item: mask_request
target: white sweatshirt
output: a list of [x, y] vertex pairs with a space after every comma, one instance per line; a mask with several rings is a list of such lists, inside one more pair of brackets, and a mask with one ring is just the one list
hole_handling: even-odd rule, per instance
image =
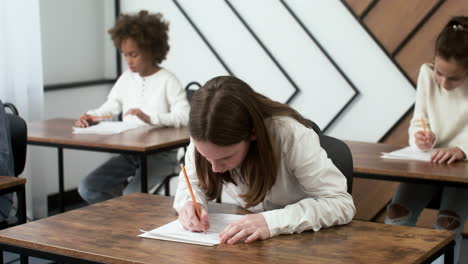
[[[253, 207], [247, 209], [256, 213], [260, 213], [265, 217], [271, 236], [282, 234], [298, 233], [310, 229], [317, 231], [322, 228], [349, 223], [355, 214], [355, 208], [352, 197], [347, 191], [346, 178], [334, 165], [320, 145], [318, 135], [311, 129], [305, 127], [295, 120], [288, 117], [275, 117], [265, 122], [276, 149], [281, 150], [280, 161], [276, 181], [271, 190], [266, 196], [263, 202]], [[194, 144], [190, 143], [185, 158], [187, 173], [191, 182], [197, 201], [206, 207], [206, 198], [203, 191], [197, 186], [199, 182], [195, 171], [194, 156]], [[247, 190], [247, 185], [240, 183], [236, 185], [230, 183], [223, 186], [223, 190], [244, 208], [245, 202], [238, 196]], [[174, 203], [176, 209], [184, 205], [186, 201], [191, 199], [182, 175], [179, 175], [179, 183]], [[234, 174], [239, 173], [237, 169], [230, 172]]]
[[[174, 127], [186, 126], [188, 124], [189, 104], [187, 100], [185, 91], [179, 81], [172, 73], [162, 67], [160, 70], [150, 76], [142, 77], [137, 73], [127, 70], [120, 76], [109, 94], [106, 102], [98, 108], [87, 112], [90, 115], [102, 116], [111, 115], [115, 116], [132, 108], [138, 108], [151, 118], [151, 125], [159, 127], [167, 126]], [[135, 116], [129, 115], [123, 117], [124, 121], [134, 119], [135, 121], [143, 124], [144, 122]]]
[[425, 119], [426, 125], [435, 135], [436, 138], [434, 144], [434, 148], [459, 147], [468, 157], [468, 78], [462, 86], [449, 91], [439, 86], [436, 80], [434, 71], [429, 64], [423, 64], [420, 69], [418, 80], [415, 109], [414, 114], [409, 127], [409, 143], [413, 148], [417, 148], [415, 141], [415, 133], [423, 130], [421, 122], [421, 118]]

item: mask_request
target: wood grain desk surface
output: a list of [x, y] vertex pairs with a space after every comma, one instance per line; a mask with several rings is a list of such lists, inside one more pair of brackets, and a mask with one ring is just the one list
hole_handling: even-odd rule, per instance
[[145, 126], [130, 130], [119, 134], [111, 135], [72, 134], [72, 128], [76, 120], [68, 119], [49, 119], [51, 120], [37, 121], [28, 123], [28, 143], [33, 144], [39, 144], [44, 143], [54, 145], [62, 145], [99, 148], [106, 149], [122, 150], [143, 152], [172, 147], [189, 143], [189, 133], [187, 128], [154, 128], [149, 126]]
[[[137, 237], [141, 228], [146, 230], [160, 226], [177, 218], [172, 206], [173, 198], [137, 193], [104, 202], [0, 231], [0, 242], [62, 255], [77, 257], [88, 260], [110, 263], [245, 263], [372, 263], [419, 263], [452, 241], [454, 236], [451, 232], [438, 230], [387, 225], [369, 222], [354, 221], [348, 225], [330, 228], [315, 232], [310, 231], [299, 234], [278, 236], [264, 241], [258, 241], [251, 244], [221, 245], [210, 247], [142, 238]], [[219, 212], [241, 214], [247, 211], [233, 205], [210, 204], [210, 212]]]
[[0, 176], [0, 190], [13, 187], [27, 183], [25, 178], [16, 177], [4, 176]]
[[354, 172], [366, 174], [372, 174], [392, 176], [401, 176], [409, 178], [420, 179], [446, 181], [460, 183], [468, 183], [468, 162], [464, 161], [459, 161], [452, 164], [434, 164], [429, 162], [408, 160], [384, 159], [380, 157], [382, 152], [389, 152], [405, 147], [379, 143], [368, 143], [352, 141], [345, 141], [352, 153], [353, 158]]

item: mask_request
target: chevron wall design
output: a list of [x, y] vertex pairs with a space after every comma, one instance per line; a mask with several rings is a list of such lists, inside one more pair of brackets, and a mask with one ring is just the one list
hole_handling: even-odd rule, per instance
[[[163, 13], [170, 23], [171, 51], [164, 65], [176, 73], [185, 84], [195, 80], [202, 83], [214, 76], [226, 74], [232, 74], [245, 80], [255, 89], [276, 100], [288, 103], [309, 118], [317, 122], [326, 133], [344, 139], [408, 144], [407, 130], [414, 101], [415, 85], [420, 64], [431, 61], [435, 37], [451, 16], [468, 14], [468, 1], [452, 0], [260, 0], [253, 1], [239, 0], [157, 0], [122, 0], [122, 12], [135, 12], [142, 9]], [[395, 189], [396, 183], [355, 179], [353, 185], [353, 195], [357, 209], [356, 220], [382, 219], [383, 212]], [[432, 226], [433, 221], [428, 221], [427, 226]]]
[[[432, 61], [434, 44], [437, 35], [445, 25], [451, 16], [468, 15], [468, 1], [447, 0], [344, 0], [342, 2], [353, 12], [356, 18], [395, 63], [414, 84], [417, 79], [420, 64]], [[355, 179], [353, 186], [353, 195], [357, 209], [356, 219], [384, 221], [385, 213], [385, 206], [390, 200], [397, 184], [388, 182], [371, 180]], [[411, 108], [386, 134], [381, 141], [399, 144], [407, 144], [408, 140], [407, 131], [412, 114]], [[426, 209], [421, 216], [418, 225], [431, 228], [435, 220], [435, 212]], [[468, 234], [468, 228], [465, 228], [465, 234]]]
[[[468, 2], [455, 0], [413, 0], [409, 1], [403, 0], [342, 0], [343, 3], [351, 10], [362, 25], [401, 70], [410, 79], [412, 83], [416, 82], [420, 64], [432, 61], [433, 46], [437, 35], [443, 27], [452, 16], [468, 14]], [[385, 134], [381, 141], [400, 144], [407, 144], [408, 141], [407, 130], [412, 113], [412, 108]]]
[[234, 0], [207, 0], [201, 1], [179, 0], [156, 1], [122, 1], [122, 12], [135, 12], [141, 9], [147, 9], [154, 12], [161, 12], [170, 23], [171, 50], [166, 61], [163, 65], [177, 74], [184, 84], [193, 81], [203, 83], [214, 76], [232, 74], [244, 80], [259, 92], [275, 100], [289, 104], [308, 118], [314, 120], [327, 134], [340, 138], [375, 142], [381, 139], [412, 106], [415, 92], [410, 81], [388, 57], [385, 52], [365, 30], [343, 2], [336, 0], [325, 0], [309, 1], [305, 0], [285, 1], [258, 0], [254, 1]]

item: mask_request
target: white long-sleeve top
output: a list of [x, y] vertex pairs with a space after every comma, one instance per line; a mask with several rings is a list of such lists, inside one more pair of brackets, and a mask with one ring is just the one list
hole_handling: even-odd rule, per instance
[[[280, 150], [280, 162], [276, 180], [271, 190], [260, 204], [246, 209], [256, 213], [260, 213], [265, 217], [271, 236], [282, 234], [298, 233], [310, 229], [317, 231], [322, 228], [349, 223], [355, 214], [355, 208], [352, 197], [347, 191], [347, 183], [345, 177], [334, 165], [320, 145], [318, 135], [311, 129], [305, 127], [295, 120], [288, 117], [274, 117], [265, 122], [276, 149]], [[199, 181], [195, 171], [194, 156], [194, 144], [190, 143], [185, 158], [187, 174], [191, 182], [196, 200], [206, 207], [206, 197], [198, 185]], [[238, 195], [247, 192], [248, 186], [237, 181], [237, 186], [231, 183], [224, 185], [223, 190], [241, 206], [245, 208], [245, 203]], [[180, 208], [186, 201], [191, 199], [182, 175], [179, 175], [179, 183], [174, 202], [174, 209]], [[240, 171], [236, 169], [230, 172], [234, 175]]]
[[434, 147], [438, 148], [451, 147], [459, 147], [468, 157], [468, 78], [462, 86], [449, 91], [438, 85], [432, 65], [427, 64], [423, 64], [420, 69], [417, 86], [416, 100], [414, 114], [409, 127], [409, 143], [413, 148], [417, 148], [415, 141], [415, 133], [423, 130], [421, 118], [425, 119], [426, 125], [435, 135]]
[[[186, 126], [188, 124], [189, 104], [186, 98], [186, 94], [181, 84], [174, 74], [163, 68], [150, 76], [142, 77], [137, 73], [127, 70], [120, 76], [109, 94], [106, 102], [98, 108], [87, 112], [87, 114], [99, 116], [116, 115], [120, 113], [124, 113], [132, 108], [138, 108], [150, 117], [151, 125], [159, 127], [167, 126], [174, 127]], [[131, 115], [123, 116], [123, 121], [130, 120], [144, 124], [144, 122], [135, 116]]]

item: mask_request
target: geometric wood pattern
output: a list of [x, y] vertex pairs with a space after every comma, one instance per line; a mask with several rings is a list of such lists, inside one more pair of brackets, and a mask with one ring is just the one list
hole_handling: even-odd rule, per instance
[[[451, 17], [459, 15], [468, 15], [468, 1], [449, 0], [445, 1], [435, 0], [383, 0], [379, 1], [343, 0], [360, 19], [363, 24], [412, 81], [416, 83], [420, 66], [424, 63], [432, 61], [435, 38]], [[386, 205], [392, 197], [396, 184], [382, 181], [360, 179], [353, 184], [353, 194], [357, 208], [356, 218], [369, 220], [376, 216], [383, 220]], [[408, 141], [408, 135], [407, 130], [413, 113], [409, 111], [385, 136], [381, 141], [396, 144], [406, 145]], [[418, 225], [428, 226], [434, 222], [434, 213], [422, 213]], [[360, 197], [360, 192], [366, 193], [372, 197]], [[467, 233], [468, 226], [465, 224], [465, 233]], [[369, 189], [373, 192], [368, 193]]]

